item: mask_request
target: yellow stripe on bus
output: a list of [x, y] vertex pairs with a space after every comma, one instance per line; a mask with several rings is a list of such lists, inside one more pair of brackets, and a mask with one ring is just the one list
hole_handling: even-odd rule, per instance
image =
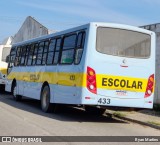
[[[16, 78], [16, 80], [30, 82], [38, 82], [42, 83], [46, 81], [50, 84], [55, 84], [67, 86], [71, 86], [86, 87], [86, 74], [82, 73], [62, 72], [12, 72], [8, 75], [8, 79], [10, 80], [14, 80], [12, 79]], [[141, 92], [145, 92], [147, 87], [148, 79], [140, 78], [136, 78], [120, 76], [105, 75], [101, 74], [97, 74], [96, 77], [97, 84], [97, 88], [99, 88], [109, 90], [121, 90]]]
[[7, 78], [10, 80], [14, 80], [12, 79], [17, 78], [15, 79], [21, 81], [34, 82], [38, 82], [42, 83], [46, 81], [51, 84], [56, 84], [61, 85], [72, 86], [85, 87], [86, 85], [86, 75], [82, 73], [76, 73], [72, 72], [74, 73], [54, 72], [33, 72], [35, 73], [31, 72], [11, 72], [8, 76]]
[[0, 68], [0, 71], [1, 73], [6, 75], [7, 73], [7, 68]]

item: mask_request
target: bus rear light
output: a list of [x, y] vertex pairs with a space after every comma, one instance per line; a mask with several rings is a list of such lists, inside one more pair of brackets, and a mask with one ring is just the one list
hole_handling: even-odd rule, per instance
[[95, 94], [97, 93], [96, 79], [96, 74], [94, 70], [92, 68], [88, 67], [87, 68], [87, 89], [91, 92]]
[[145, 94], [144, 98], [146, 98], [150, 96], [151, 96], [152, 92], [153, 92], [154, 82], [154, 74], [153, 74], [149, 77], [148, 81]]

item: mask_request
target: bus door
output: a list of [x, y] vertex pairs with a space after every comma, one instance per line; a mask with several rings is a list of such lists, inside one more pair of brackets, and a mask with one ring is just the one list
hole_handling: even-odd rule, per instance
[[57, 76], [58, 80], [57, 84], [58, 86], [57, 96], [61, 96], [58, 98], [62, 98], [66, 103], [72, 103], [73, 100], [74, 104], [77, 99], [76, 96], [76, 89], [77, 89], [75, 81], [76, 77], [75, 72], [77, 71], [75, 66], [74, 63], [74, 55], [76, 43], [77, 35], [75, 34], [71, 34], [73, 35], [65, 36], [63, 39], [62, 51], [61, 56], [60, 63], [58, 67], [57, 73], [58, 77]]
[[34, 96], [34, 98], [39, 99], [39, 92], [38, 88], [40, 88], [39, 85], [40, 87], [39, 81], [40, 83], [40, 72], [41, 68], [40, 70], [37, 68], [41, 67], [40, 68], [43, 66], [35, 66], [36, 62], [37, 55], [36, 55], [37, 53], [38, 45], [37, 43], [35, 44], [28, 45], [28, 47], [29, 51], [27, 51], [28, 53], [28, 58], [25, 63], [26, 63], [26, 71], [25, 69], [26, 74], [23, 76], [24, 82], [23, 86], [24, 92], [24, 96], [26, 95], [31, 97]]
[[71, 66], [63, 66], [58, 67], [57, 76], [57, 94], [56, 96], [62, 99], [62, 101], [64, 100], [67, 104], [67, 102], [72, 103], [73, 100], [74, 104], [76, 100], [77, 102], [77, 97], [76, 99], [77, 94], [75, 93], [77, 93], [76, 78], [76, 74], [73, 72], [77, 70], [76, 69], [74, 65], [69, 65]]

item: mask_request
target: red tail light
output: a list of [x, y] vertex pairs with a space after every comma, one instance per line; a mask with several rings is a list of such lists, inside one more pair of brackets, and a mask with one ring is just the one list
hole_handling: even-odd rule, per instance
[[97, 93], [96, 79], [96, 74], [94, 70], [92, 68], [88, 67], [87, 68], [87, 89], [91, 92], [95, 94]]
[[153, 92], [154, 82], [154, 74], [153, 74], [149, 77], [148, 82], [148, 84], [147, 85], [145, 94], [144, 98], [146, 98], [150, 96], [151, 96], [152, 92]]

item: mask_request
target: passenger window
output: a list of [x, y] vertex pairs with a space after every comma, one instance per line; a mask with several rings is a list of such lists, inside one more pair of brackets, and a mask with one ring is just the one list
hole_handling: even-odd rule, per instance
[[32, 46], [28, 45], [27, 44], [26, 49], [25, 62], [24, 66], [25, 65], [27, 65], [28, 57], [29, 57], [30, 49], [30, 47]]
[[38, 48], [38, 44], [36, 43], [34, 47], [34, 52], [32, 58], [32, 65], [35, 65], [36, 64], [37, 54]]
[[23, 46], [22, 49], [21, 58], [20, 65], [23, 66], [25, 65], [25, 61], [26, 51], [26, 46]]
[[42, 63], [42, 61], [43, 57], [42, 59], [43, 55], [44, 43], [45, 42], [41, 42], [40, 44], [39, 42], [39, 46], [37, 54], [37, 58], [36, 63], [37, 65], [41, 65]]
[[56, 41], [56, 51], [60, 50], [61, 40], [61, 38], [58, 38]]
[[54, 39], [50, 41], [48, 53], [47, 60], [47, 64], [52, 64], [54, 56], [55, 45], [56, 41], [55, 39]]
[[31, 44], [28, 58], [27, 64], [28, 66], [32, 65], [32, 59], [34, 52], [34, 44]]
[[9, 59], [9, 66], [8, 67], [10, 68], [14, 66], [14, 64], [16, 56], [16, 47], [12, 47], [14, 48], [11, 48], [11, 51]]
[[76, 44], [76, 39], [77, 35], [75, 34], [72, 35], [64, 37], [64, 41], [62, 51], [61, 59], [60, 63], [63, 64], [71, 64], [73, 62], [74, 56], [74, 52]]
[[59, 60], [60, 49], [61, 45], [61, 38], [57, 38], [56, 40], [56, 44], [55, 48], [56, 48], [54, 52], [54, 55], [53, 64], [57, 64]]
[[44, 44], [44, 48], [43, 55], [42, 63], [43, 65], [46, 64], [47, 55], [49, 42], [47, 40]]
[[81, 60], [83, 52], [85, 39], [85, 32], [80, 32], [78, 35], [77, 45], [76, 49], [75, 60], [75, 64], [79, 64]]
[[21, 55], [21, 51], [22, 47], [20, 46], [21, 47], [17, 47], [16, 57], [15, 62], [15, 66], [19, 66], [20, 65]]

